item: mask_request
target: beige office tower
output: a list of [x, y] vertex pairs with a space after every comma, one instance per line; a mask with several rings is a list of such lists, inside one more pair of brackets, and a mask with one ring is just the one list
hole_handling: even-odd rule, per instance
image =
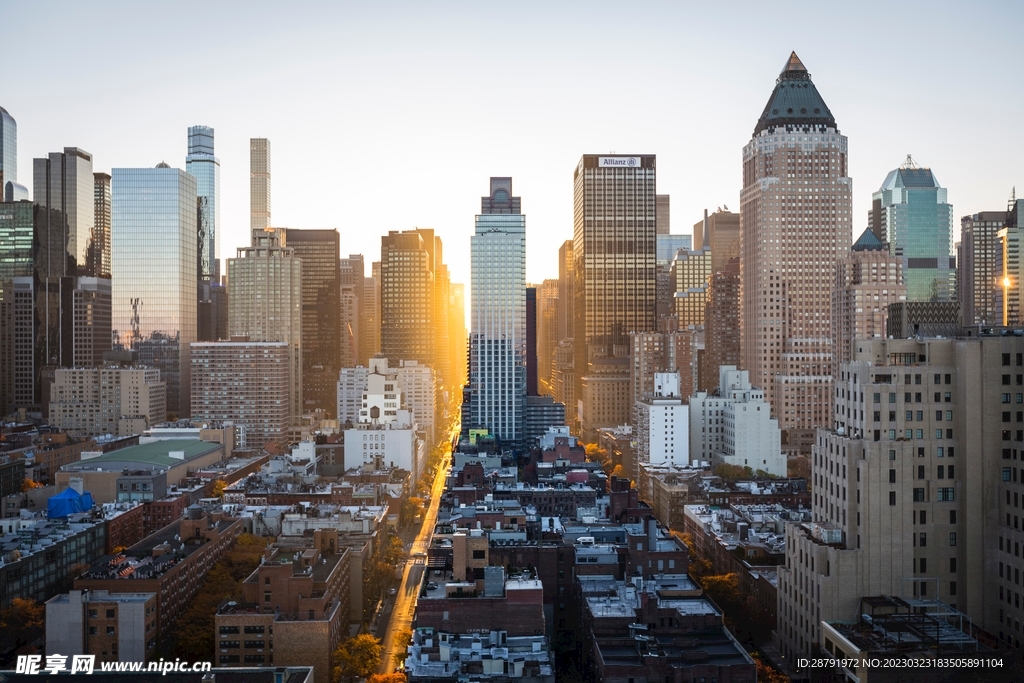
[[435, 341], [435, 280], [434, 237], [432, 229], [417, 229], [403, 232], [393, 231], [382, 237], [380, 270], [381, 312], [381, 354], [395, 362], [402, 360], [414, 360], [434, 367]]
[[713, 251], [706, 247], [687, 251], [681, 250], [677, 252], [671, 266], [670, 277], [674, 292], [673, 311], [676, 317], [678, 329], [686, 329], [691, 327], [704, 326], [708, 286], [712, 271]]
[[1023, 567], [1020, 487], [1024, 454], [1024, 338], [994, 330], [994, 334], [954, 339], [860, 339], [853, 346], [853, 361], [840, 366], [830, 427], [818, 430], [813, 452], [813, 522], [786, 524], [786, 561], [778, 571], [778, 640], [785, 658], [806, 656], [814, 646], [825, 647], [822, 622], [859, 620], [862, 597], [889, 595], [907, 600], [914, 613], [936, 599], [967, 615], [975, 626], [997, 636], [1005, 647], [1021, 648], [1020, 624], [1024, 619], [1019, 578]]
[[588, 365], [590, 360], [628, 354], [629, 333], [655, 330], [656, 208], [656, 159], [655, 155], [615, 156], [583, 155], [574, 173], [574, 334], [575, 396], [582, 397], [582, 378], [590, 372]]
[[696, 223], [693, 228], [693, 249], [699, 249], [705, 247], [711, 249], [711, 272], [715, 273], [723, 270], [731, 259], [740, 257], [740, 214], [732, 212], [725, 208], [719, 207], [715, 212], [709, 214], [706, 210], [703, 220]]
[[229, 313], [229, 337], [245, 337], [250, 342], [284, 342], [288, 344], [287, 415], [296, 420], [303, 414], [303, 362], [302, 289], [303, 276], [302, 261], [295, 256], [292, 248], [280, 246], [280, 237], [274, 229], [252, 229], [252, 246], [238, 248], [236, 258], [227, 260]]
[[740, 265], [741, 277], [743, 369], [749, 370], [751, 383], [763, 389], [783, 430], [783, 448], [790, 454], [809, 452], [816, 427], [828, 424], [834, 348], [831, 317], [831, 299], [837, 260], [851, 248], [851, 179], [847, 173], [847, 138], [839, 133], [836, 121], [818, 93], [804, 65], [793, 52], [780, 75], [774, 91], [755, 128], [752, 140], [743, 149], [743, 189], [741, 193]]
[[670, 234], [670, 195], [656, 195], [656, 235], [666, 235]]
[[250, 143], [250, 191], [251, 229], [260, 229], [271, 227], [271, 146], [269, 140], [265, 138], [251, 138]]
[[851, 360], [855, 340], [887, 337], [888, 305], [906, 301], [907, 289], [903, 276], [900, 258], [890, 254], [888, 249], [869, 227], [861, 236], [846, 255], [839, 260], [837, 264], [832, 316], [834, 329], [833, 337], [836, 341], [834, 360], [835, 375], [840, 365]]
[[546, 279], [540, 285], [536, 286], [538, 295], [537, 308], [537, 337], [538, 379], [541, 395], [553, 395], [553, 379], [554, 351], [559, 341], [556, 322], [557, 318], [559, 283], [558, 279]]

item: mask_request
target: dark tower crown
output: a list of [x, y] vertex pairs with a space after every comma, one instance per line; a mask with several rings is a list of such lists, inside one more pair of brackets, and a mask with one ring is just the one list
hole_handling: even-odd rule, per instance
[[792, 127], [837, 128], [834, 118], [815, 87], [807, 70], [795, 52], [792, 52], [777, 80], [775, 89], [755, 127], [754, 137], [767, 129], [773, 129], [777, 127]]

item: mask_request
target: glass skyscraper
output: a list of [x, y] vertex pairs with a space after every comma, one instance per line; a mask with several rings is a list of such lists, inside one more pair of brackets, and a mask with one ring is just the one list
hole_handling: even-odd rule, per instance
[[876, 237], [887, 243], [891, 254], [901, 259], [904, 278], [907, 288], [907, 301], [953, 301], [956, 297], [956, 266], [952, 251], [953, 208], [947, 201], [947, 190], [941, 187], [930, 168], [919, 167], [909, 155], [904, 164], [889, 173], [879, 190], [872, 195], [872, 208], [869, 214], [870, 226]]
[[186, 171], [196, 178], [197, 196], [197, 220], [200, 247], [199, 260], [199, 277], [205, 281], [219, 282], [220, 278], [220, 161], [214, 154], [214, 128], [198, 125], [188, 128], [188, 155], [186, 159]]
[[463, 416], [464, 429], [486, 429], [501, 442], [519, 442], [523, 439], [526, 393], [526, 227], [520, 198], [512, 196], [512, 179], [507, 177], [491, 177], [490, 195], [482, 198], [482, 209], [475, 221], [475, 234], [471, 238], [471, 317], [468, 415]]
[[162, 378], [167, 381], [167, 410], [181, 417], [190, 416], [190, 343], [197, 340], [197, 182], [192, 175], [162, 163], [155, 168], [115, 168], [112, 172], [112, 272], [113, 284], [112, 336], [117, 347], [138, 349], [140, 360], [160, 369]]
[[41, 276], [46, 277], [75, 276], [99, 276], [89, 268], [94, 261], [92, 255], [97, 246], [93, 233], [95, 226], [94, 179], [91, 154], [75, 147], [65, 147], [63, 152], [50, 153], [47, 157], [33, 159], [33, 202], [42, 209], [39, 219], [43, 224], [36, 227], [41, 249], [46, 251]]
[[[28, 197], [15, 190], [24, 190], [17, 182], [17, 126], [15, 120], [4, 108], [0, 107], [0, 198], [7, 197], [8, 193], [13, 195], [5, 201], [12, 201]], [[12, 187], [8, 191], [8, 182]]]

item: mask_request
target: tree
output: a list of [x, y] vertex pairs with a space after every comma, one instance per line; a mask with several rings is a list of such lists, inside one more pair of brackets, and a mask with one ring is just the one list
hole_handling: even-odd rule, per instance
[[222, 498], [227, 485], [226, 481], [219, 479], [214, 481], [211, 491], [211, 497]]
[[0, 631], [15, 635], [15, 646], [19, 647], [29, 640], [25, 637], [33, 630], [41, 629], [45, 622], [45, 606], [35, 600], [24, 598], [14, 598], [10, 606], [0, 610]]
[[395, 636], [395, 642], [396, 650], [393, 656], [395, 666], [402, 666], [408, 654], [407, 649], [412, 642], [413, 634], [411, 629], [407, 628], [403, 628], [398, 631]]
[[757, 679], [757, 683], [788, 683], [789, 678], [775, 669], [770, 665], [763, 661], [759, 653], [751, 653], [751, 657], [755, 660]]
[[703, 589], [727, 615], [734, 617], [744, 607], [744, 601], [739, 589], [739, 575], [733, 572], [728, 574], [704, 576], [702, 580]]
[[33, 489], [42, 487], [42, 484], [31, 479], [23, 479], [21, 485], [21, 490], [23, 493]]
[[214, 654], [215, 628], [215, 616], [221, 603], [229, 599], [241, 600], [241, 584], [258, 566], [263, 555], [266, 540], [250, 534], [241, 534], [233, 545], [207, 573], [200, 588], [187, 609], [178, 619], [173, 627], [172, 636], [175, 644], [174, 653], [184, 659], [212, 661]]
[[624, 476], [624, 469], [622, 464], [615, 465], [610, 474], [611, 477], [620, 477], [620, 478]]
[[334, 681], [340, 681], [350, 678], [365, 678], [376, 672], [381, 666], [381, 660], [382, 646], [380, 640], [368, 633], [362, 633], [341, 642], [334, 653]]
[[714, 468], [714, 474], [722, 479], [725, 483], [733, 483], [741, 479], [751, 476], [752, 472], [749, 467], [746, 467], [721, 463]]
[[406, 683], [407, 679], [406, 675], [404, 673], [394, 672], [393, 673], [383, 674], [372, 674], [366, 681], [366, 683]]

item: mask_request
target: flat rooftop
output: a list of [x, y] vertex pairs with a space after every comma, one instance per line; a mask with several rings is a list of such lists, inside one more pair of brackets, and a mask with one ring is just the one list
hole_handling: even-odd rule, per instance
[[[126, 467], [143, 470], [142, 466], [168, 468], [224, 448], [218, 443], [187, 439], [169, 439], [131, 446], [108, 453], [102, 456], [72, 463], [64, 467], [65, 471], [76, 469], [102, 469], [120, 470]], [[184, 452], [184, 459], [172, 458], [169, 453], [178, 451]]]

